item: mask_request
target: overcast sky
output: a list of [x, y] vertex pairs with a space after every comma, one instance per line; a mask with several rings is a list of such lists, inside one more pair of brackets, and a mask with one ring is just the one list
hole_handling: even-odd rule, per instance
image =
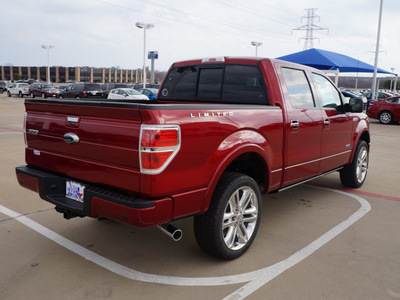
[[[14, 0], [0, 0], [1, 11], [0, 26], [0, 65], [8, 64], [28, 66], [47, 65], [47, 52], [40, 46], [46, 44], [56, 46], [50, 52], [50, 65], [65, 66], [77, 66], [141, 68], [143, 64], [143, 30], [135, 27], [135, 22], [145, 22], [155, 24], [154, 28], [147, 31], [147, 51], [154, 50], [159, 52], [159, 58], [155, 65], [157, 70], [166, 70], [175, 61], [197, 58], [219, 56], [255, 56], [255, 47], [251, 45], [251, 41], [258, 41], [264, 44], [258, 48], [258, 56], [274, 58], [303, 50], [304, 40], [299, 40], [307, 32], [291, 30], [307, 24], [305, 8], [317, 8], [315, 14], [321, 18], [313, 20], [315, 25], [329, 29], [329, 31], [314, 31], [314, 36], [320, 39], [314, 41], [314, 47], [347, 55], [373, 65], [376, 44], [379, 10], [379, 0], [220, 0]], [[394, 67], [397, 74], [400, 70], [400, 0], [384, 0], [379, 60], [379, 67], [389, 71]]]

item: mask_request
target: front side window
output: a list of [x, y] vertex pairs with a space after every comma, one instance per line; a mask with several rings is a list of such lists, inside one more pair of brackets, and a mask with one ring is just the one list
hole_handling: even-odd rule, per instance
[[321, 102], [323, 108], [333, 108], [337, 110], [339, 112], [343, 112], [343, 108], [340, 95], [338, 91], [329, 80], [322, 76], [318, 74], [313, 73], [312, 75], [315, 82], [319, 91]]
[[293, 108], [300, 109], [314, 108], [315, 106], [313, 96], [311, 91], [310, 86], [304, 71], [295, 69], [286, 68], [282, 68], [282, 72], [286, 85], [289, 97], [289, 100]]

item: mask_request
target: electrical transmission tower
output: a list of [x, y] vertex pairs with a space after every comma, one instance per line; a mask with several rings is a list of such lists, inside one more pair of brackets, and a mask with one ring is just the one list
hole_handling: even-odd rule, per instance
[[302, 17], [301, 20], [306, 19], [307, 19], [307, 24], [293, 29], [291, 30], [305, 30], [306, 32], [306, 36], [299, 39], [305, 39], [303, 51], [304, 50], [314, 48], [313, 42], [314, 38], [319, 40], [319, 38], [315, 38], [313, 35], [313, 31], [316, 30], [326, 30], [329, 32], [328, 28], [324, 28], [316, 25], [314, 25], [314, 19], [318, 19], [318, 21], [321, 20], [319, 16], [315, 15], [315, 10], [316, 12], [317, 8], [311, 8], [309, 9], [305, 9], [307, 13], [307, 15]]

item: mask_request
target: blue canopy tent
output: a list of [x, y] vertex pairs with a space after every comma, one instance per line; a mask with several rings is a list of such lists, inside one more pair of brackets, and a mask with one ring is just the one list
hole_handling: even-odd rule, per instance
[[[342, 54], [314, 48], [311, 49], [279, 57], [277, 59], [288, 61], [301, 64], [310, 66], [320, 70], [326, 70], [333, 71], [337, 70], [341, 72], [352, 72], [356, 73], [367, 72], [374, 72], [374, 66], [368, 64], [361, 61]], [[378, 68], [377, 73], [394, 74], [382, 69]]]

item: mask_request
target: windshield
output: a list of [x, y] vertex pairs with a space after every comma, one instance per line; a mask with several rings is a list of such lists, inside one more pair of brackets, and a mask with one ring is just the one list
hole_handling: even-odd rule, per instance
[[141, 93], [133, 89], [126, 89], [124, 90], [127, 94], [132, 95], [141, 95]]
[[55, 87], [51, 84], [45, 84], [44, 83], [43, 88], [53, 88]]

